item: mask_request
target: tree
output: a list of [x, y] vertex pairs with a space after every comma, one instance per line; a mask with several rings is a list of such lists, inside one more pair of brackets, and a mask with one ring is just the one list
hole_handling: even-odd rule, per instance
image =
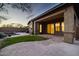
[[[7, 11], [3, 6], [5, 5], [1, 3], [0, 4], [0, 11]], [[0, 16], [0, 24], [2, 20], [7, 20], [7, 18], [3, 16]]]
[[21, 28], [25, 27], [21, 24], [16, 24], [16, 27]]
[[[28, 12], [26, 13], [30, 14], [28, 17], [30, 16], [32, 12], [32, 5], [29, 3], [0, 3], [0, 11], [6, 11], [8, 14], [8, 11], [4, 6], [8, 5], [12, 7], [12, 8], [16, 8], [22, 10], [24, 12]], [[0, 18], [0, 22], [2, 20], [7, 20], [7, 18], [3, 16], [0, 16], [1, 20]]]
[[10, 3], [7, 5], [11, 5], [12, 8], [16, 8], [22, 10], [24, 12], [32, 13], [32, 5], [29, 3], [12, 3], [14, 4]]
[[7, 18], [3, 16], [0, 16], [0, 22], [1, 24], [2, 20], [7, 20]]
[[29, 15], [25, 18], [29, 19], [32, 15], [33, 17], [32, 13], [33, 7], [32, 9], [32, 4], [30, 3], [10, 3], [6, 4], [9, 5], [13, 8], [14, 8], [18, 9], [24, 12], [27, 12], [28, 14]]
[[7, 10], [4, 6], [8, 5], [12, 7], [12, 8], [16, 8], [22, 10], [24, 12], [32, 13], [32, 9], [33, 11], [32, 6], [30, 3], [0, 3], [0, 11], [4, 11], [2, 10], [7, 11]]

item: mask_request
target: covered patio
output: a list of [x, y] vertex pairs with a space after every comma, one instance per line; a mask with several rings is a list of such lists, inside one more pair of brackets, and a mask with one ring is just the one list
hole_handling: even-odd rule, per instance
[[50, 14], [49, 17], [43, 18], [39, 20], [35, 21], [37, 25], [36, 26], [36, 33], [39, 34], [47, 34], [60, 35], [61, 36], [62, 35], [63, 37], [64, 33], [63, 35], [64, 29], [64, 16], [63, 12], [59, 12], [61, 13], [55, 13], [55, 14], [51, 16]]
[[71, 5], [67, 5], [69, 6], [65, 6], [65, 10], [63, 6], [63, 8], [56, 9], [56, 10], [44, 15], [45, 16], [41, 16], [37, 18], [35, 18], [39, 20], [35, 20], [34, 23], [34, 32], [33, 30], [34, 34], [52, 34], [58, 36], [63, 36], [64, 37], [64, 41], [68, 43], [73, 43], [74, 41], [75, 27], [74, 29], [75, 23], [74, 15], [76, 15], [75, 12], [74, 7]]

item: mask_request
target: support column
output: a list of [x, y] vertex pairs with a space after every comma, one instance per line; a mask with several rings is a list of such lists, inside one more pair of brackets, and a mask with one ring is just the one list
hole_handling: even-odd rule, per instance
[[37, 21], [36, 26], [36, 34], [39, 34], [40, 32], [40, 25]]
[[65, 28], [64, 35], [64, 41], [68, 43], [73, 43], [74, 37], [74, 11], [73, 6], [69, 6], [71, 7], [66, 8], [64, 14], [64, 24]]
[[34, 34], [36, 34], [36, 22], [34, 20]]
[[34, 34], [38, 34], [39, 32], [39, 23], [35, 22], [34, 23]]

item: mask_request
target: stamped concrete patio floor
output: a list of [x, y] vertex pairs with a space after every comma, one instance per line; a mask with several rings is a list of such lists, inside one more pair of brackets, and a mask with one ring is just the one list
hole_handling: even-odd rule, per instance
[[59, 37], [53, 37], [48, 40], [41, 41], [29, 42], [23, 42], [12, 45], [9, 46], [4, 48], [0, 51], [0, 55], [5, 56], [74, 56], [78, 55], [79, 57], [79, 45], [70, 44], [62, 42], [63, 41], [58, 41], [59, 39]]

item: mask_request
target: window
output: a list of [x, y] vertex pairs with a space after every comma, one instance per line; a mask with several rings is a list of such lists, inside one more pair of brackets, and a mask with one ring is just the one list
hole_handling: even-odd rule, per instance
[[62, 22], [62, 30], [64, 33], [64, 22]]
[[40, 24], [40, 34], [42, 31], [42, 24]]
[[57, 33], [58, 32], [60, 31], [60, 23], [56, 23], [55, 25]]

